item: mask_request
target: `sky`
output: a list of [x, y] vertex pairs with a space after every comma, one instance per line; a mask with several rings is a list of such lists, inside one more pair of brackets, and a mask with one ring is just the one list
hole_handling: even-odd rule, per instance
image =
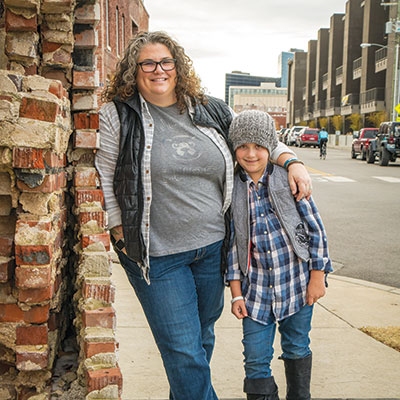
[[162, 30], [167, 32], [183, 46], [187, 55], [192, 59], [195, 71], [199, 76], [207, 93], [224, 99], [225, 74], [234, 71], [246, 72], [256, 76], [279, 77], [278, 58], [282, 51], [288, 51], [292, 48], [307, 50], [309, 40], [317, 40], [319, 28], [329, 28], [331, 16], [336, 13], [345, 13], [346, 0], [187, 0], [144, 0], [144, 5], [149, 14], [149, 31]]

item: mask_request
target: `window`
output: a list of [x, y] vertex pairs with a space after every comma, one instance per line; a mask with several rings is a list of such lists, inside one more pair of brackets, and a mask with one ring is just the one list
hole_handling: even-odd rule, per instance
[[122, 15], [121, 24], [121, 51], [123, 52], [125, 49], [125, 17], [126, 16]]
[[105, 28], [106, 42], [106, 46], [109, 50], [110, 48], [110, 35], [109, 16], [109, 0], [105, 0]]
[[115, 22], [116, 25], [115, 26], [116, 46], [116, 55], [119, 56], [120, 54], [120, 50], [119, 46], [120, 42], [119, 27], [119, 9], [117, 5], [116, 9]]

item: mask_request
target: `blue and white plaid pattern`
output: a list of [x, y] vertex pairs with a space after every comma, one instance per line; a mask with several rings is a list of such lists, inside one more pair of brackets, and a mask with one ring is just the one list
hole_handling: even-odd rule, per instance
[[251, 263], [249, 267], [247, 276], [243, 277], [237, 261], [237, 249], [235, 244], [232, 248], [228, 259], [229, 265], [226, 280], [241, 279], [243, 296], [245, 297], [246, 307], [251, 318], [265, 324], [272, 311], [277, 321], [281, 320], [299, 311], [305, 303], [306, 290], [309, 279], [309, 270], [313, 269], [331, 272], [331, 264], [328, 253], [327, 241], [324, 227], [316, 206], [312, 199], [295, 202], [309, 237], [309, 249], [311, 257], [308, 262], [303, 261], [295, 254], [293, 247], [274, 210], [268, 195], [268, 177], [266, 173], [257, 185], [248, 177], [249, 185], [250, 226], [251, 244]]

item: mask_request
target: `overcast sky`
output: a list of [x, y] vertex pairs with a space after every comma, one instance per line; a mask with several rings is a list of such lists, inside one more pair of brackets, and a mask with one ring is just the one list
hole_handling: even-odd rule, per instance
[[183, 47], [194, 63], [194, 67], [208, 93], [224, 99], [225, 74], [237, 70], [260, 76], [279, 77], [278, 58], [280, 53], [295, 48], [307, 50], [308, 40], [317, 39], [319, 28], [329, 28], [330, 20], [333, 13], [345, 13], [345, 0], [198, 0], [145, 0], [144, 4], [149, 14], [149, 30], [164, 30], [173, 36]]

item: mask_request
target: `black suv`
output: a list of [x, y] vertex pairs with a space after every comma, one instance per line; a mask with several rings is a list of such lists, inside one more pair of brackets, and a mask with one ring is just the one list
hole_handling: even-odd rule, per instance
[[384, 166], [388, 165], [389, 161], [394, 162], [396, 161], [396, 158], [400, 156], [400, 122], [393, 122], [382, 122], [379, 128], [376, 139], [370, 142], [369, 150], [367, 156], [367, 162], [372, 164], [375, 160], [375, 157], [378, 157], [379, 161], [379, 165]]

